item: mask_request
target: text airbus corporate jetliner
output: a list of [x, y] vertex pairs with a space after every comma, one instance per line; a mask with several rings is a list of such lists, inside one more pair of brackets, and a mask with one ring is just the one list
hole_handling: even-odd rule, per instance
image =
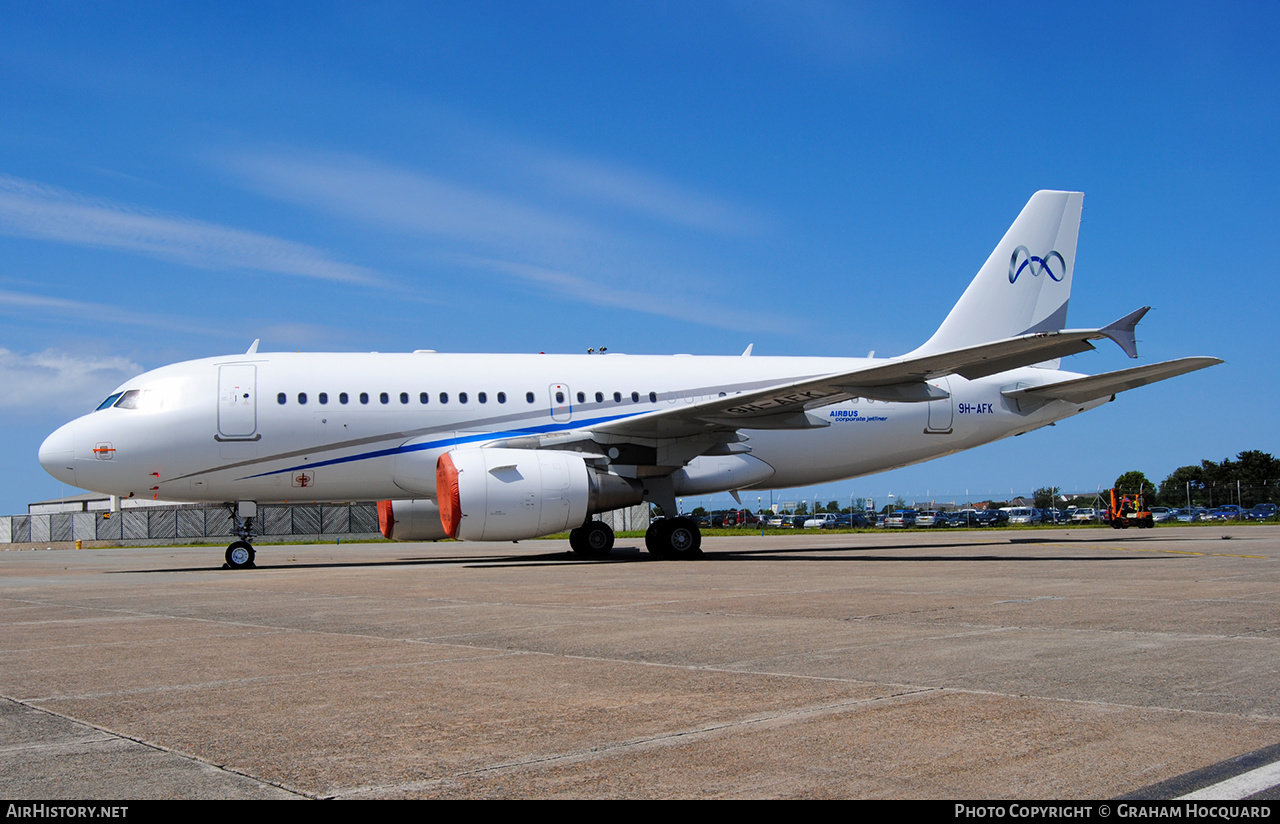
[[[117, 496], [229, 503], [238, 537], [225, 553], [229, 567], [253, 566], [253, 520], [258, 502], [378, 500], [381, 529], [390, 539], [512, 541], [570, 530], [572, 549], [587, 556], [608, 554], [615, 536], [595, 514], [649, 500], [674, 515], [677, 496], [810, 485], [885, 471], [1033, 430], [1108, 402], [1116, 393], [1220, 363], [1216, 357], [1186, 358], [1092, 376], [1059, 370], [1057, 358], [1093, 349], [1090, 340], [1111, 339], [1136, 358], [1134, 329], [1147, 307], [1097, 329], [1065, 329], [1083, 194], [1043, 190], [1033, 196], [935, 334], [920, 348], [897, 358], [748, 357], [740, 356], [517, 355], [417, 353], [258, 353], [194, 360], [150, 371], [125, 383], [92, 412], [57, 429], [42, 445], [38, 457], [47, 471], [67, 484]], [[645, 545], [657, 557], [687, 557], [700, 553], [699, 526], [687, 517], [667, 517], [650, 526]]]

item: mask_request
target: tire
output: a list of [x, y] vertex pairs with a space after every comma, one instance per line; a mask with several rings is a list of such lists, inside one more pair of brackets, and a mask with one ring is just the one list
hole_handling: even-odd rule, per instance
[[235, 569], [247, 569], [255, 567], [255, 551], [251, 545], [244, 541], [236, 541], [229, 545], [225, 554], [225, 558], [228, 568]]
[[665, 520], [652, 523], [647, 530], [645, 536], [645, 545], [648, 552], [656, 557], [668, 557], [664, 550], [661, 533], [668, 522]]
[[[613, 529], [601, 521], [593, 521], [571, 532], [570, 538], [571, 546], [575, 553], [585, 557], [596, 558], [608, 556], [614, 545], [615, 539]], [[576, 545], [574, 541], [574, 533], [578, 535]]]
[[698, 558], [702, 555], [700, 547], [701, 535], [696, 522], [689, 518], [681, 517], [672, 519], [665, 519], [652, 526], [646, 534], [646, 546], [649, 552], [659, 558], [682, 559]]

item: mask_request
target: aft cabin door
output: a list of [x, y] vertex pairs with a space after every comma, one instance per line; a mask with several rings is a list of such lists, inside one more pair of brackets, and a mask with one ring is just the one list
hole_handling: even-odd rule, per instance
[[935, 386], [947, 392], [948, 396], [944, 398], [928, 402], [928, 422], [925, 430], [926, 434], [951, 434], [953, 427], [953, 399], [950, 395], [948, 379], [944, 377], [933, 382]]
[[231, 364], [219, 366], [218, 433], [220, 440], [256, 440], [256, 366], [252, 364]]

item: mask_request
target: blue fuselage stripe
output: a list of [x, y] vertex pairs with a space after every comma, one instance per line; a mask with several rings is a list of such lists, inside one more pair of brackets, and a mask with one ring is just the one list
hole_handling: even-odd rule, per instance
[[496, 440], [524, 435], [533, 435], [559, 431], [566, 431], [633, 417], [645, 413], [633, 413], [597, 418], [496, 432], [488, 432], [459, 437], [450, 437], [422, 443], [405, 444], [344, 457], [297, 465], [243, 477], [237, 480], [248, 480], [296, 471], [347, 463], [476, 442]]

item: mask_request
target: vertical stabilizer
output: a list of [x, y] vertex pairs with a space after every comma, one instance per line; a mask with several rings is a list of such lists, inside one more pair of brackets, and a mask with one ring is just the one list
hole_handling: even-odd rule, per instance
[[934, 335], [913, 354], [939, 352], [1040, 331], [1058, 330], [1065, 327], [1083, 198], [1082, 192], [1040, 191], [1034, 194]]

